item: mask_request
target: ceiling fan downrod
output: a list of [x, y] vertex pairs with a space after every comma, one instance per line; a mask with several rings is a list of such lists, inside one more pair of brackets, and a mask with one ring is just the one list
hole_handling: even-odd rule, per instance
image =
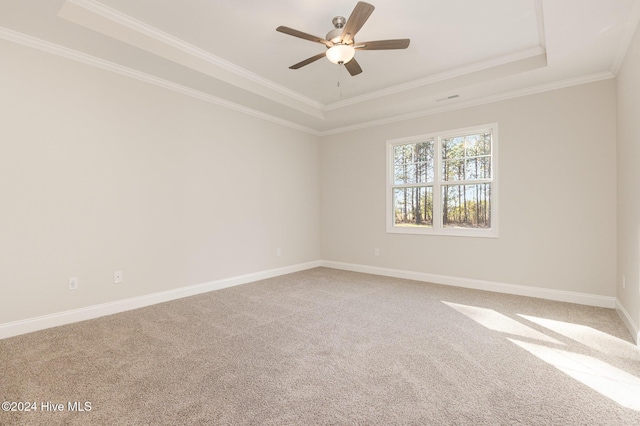
[[332, 23], [334, 25], [334, 29], [328, 32], [325, 39], [335, 44], [340, 43], [343, 30], [344, 26], [346, 23], [346, 18], [341, 16], [337, 16], [333, 18]]

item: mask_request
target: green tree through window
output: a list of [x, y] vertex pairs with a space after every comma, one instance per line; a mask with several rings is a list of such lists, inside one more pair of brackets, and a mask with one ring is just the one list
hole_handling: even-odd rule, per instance
[[493, 124], [479, 128], [458, 130], [388, 141], [388, 157], [389, 171], [387, 180], [389, 205], [387, 228], [388, 232], [490, 236], [497, 236], [496, 217], [497, 196], [496, 163], [497, 125]]

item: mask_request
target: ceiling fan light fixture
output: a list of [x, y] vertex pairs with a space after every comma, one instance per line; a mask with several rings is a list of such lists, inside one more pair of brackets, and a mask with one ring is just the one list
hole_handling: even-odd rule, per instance
[[340, 44], [336, 44], [328, 49], [326, 52], [326, 56], [332, 63], [337, 64], [344, 64], [348, 62], [353, 58], [355, 54], [355, 50], [352, 45]]
[[410, 39], [381, 40], [366, 42], [357, 45], [354, 38], [374, 10], [374, 6], [364, 1], [358, 1], [348, 19], [337, 15], [332, 21], [335, 28], [327, 33], [326, 38], [323, 38], [284, 26], [277, 27], [276, 31], [302, 39], [322, 44], [328, 49], [289, 67], [291, 69], [298, 69], [321, 59], [326, 56], [329, 61], [339, 65], [344, 64], [351, 77], [360, 74], [362, 69], [354, 57], [356, 50], [379, 50], [406, 49], [409, 45]]

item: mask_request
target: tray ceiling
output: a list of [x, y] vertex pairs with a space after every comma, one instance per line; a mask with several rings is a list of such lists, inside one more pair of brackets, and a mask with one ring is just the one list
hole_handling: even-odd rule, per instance
[[175, 0], [24, 0], [0, 2], [0, 37], [126, 75], [315, 134], [327, 134], [564, 86], [614, 77], [638, 23], [640, 8], [638, 0], [482, 0], [424, 0], [408, 1], [370, 0], [376, 8], [356, 37], [356, 41], [403, 38], [412, 39], [408, 50], [358, 51], [355, 56], [365, 72], [353, 77], [342, 67], [323, 59], [294, 71], [287, 67], [323, 51], [325, 46], [274, 31], [280, 24], [322, 37], [332, 28], [331, 20], [336, 16], [348, 17], [357, 1], [327, 0], [320, 2], [241, 0]]

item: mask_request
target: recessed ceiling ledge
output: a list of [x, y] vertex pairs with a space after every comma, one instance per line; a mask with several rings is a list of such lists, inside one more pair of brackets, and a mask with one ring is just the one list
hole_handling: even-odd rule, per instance
[[245, 90], [294, 109], [317, 119], [325, 120], [324, 105], [273, 83], [201, 49], [93, 0], [67, 0], [58, 13], [59, 17], [94, 31], [141, 49]]
[[369, 93], [365, 95], [355, 97], [332, 103], [328, 105], [324, 108], [325, 112], [339, 109], [359, 103], [373, 100], [377, 98], [385, 97], [406, 91], [429, 86], [442, 82], [489, 69], [496, 69], [501, 66], [509, 64], [524, 63], [528, 63], [528, 70], [547, 65], [546, 58], [546, 51], [541, 45], [507, 55], [489, 59], [481, 62], [457, 68], [433, 75], [417, 80]]

